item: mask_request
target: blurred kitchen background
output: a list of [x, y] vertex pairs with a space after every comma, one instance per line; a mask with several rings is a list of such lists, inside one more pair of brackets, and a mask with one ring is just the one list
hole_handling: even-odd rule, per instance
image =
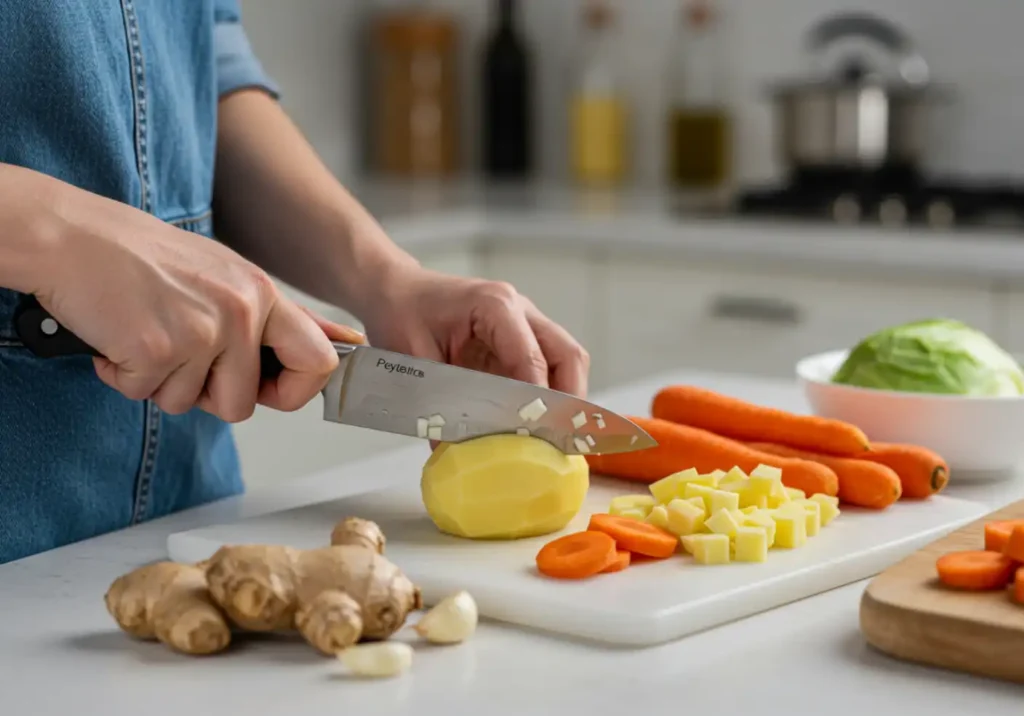
[[[948, 92], [947, 101], [930, 108], [922, 158], [929, 169], [950, 174], [1024, 177], [1024, 47], [1018, 35], [1024, 24], [1024, 4], [1013, 0], [984, 0], [968, 3], [951, 0], [719, 0], [701, 4], [714, 12], [710, 41], [685, 43], [693, 28], [684, 24], [690, 3], [679, 0], [511, 0], [515, 36], [532, 71], [529, 104], [537, 176], [548, 180], [569, 178], [569, 114], [590, 37], [586, 9], [591, 6], [608, 10], [607, 42], [599, 49], [615, 73], [615, 89], [629, 117], [625, 152], [630, 184], [662, 185], [670, 167], [667, 127], [675, 99], [687, 89], [674, 75], [690, 73], [695, 104], [709, 98], [726, 110], [732, 137], [730, 173], [739, 182], [770, 181], [783, 169], [775, 152], [771, 91], [773, 85], [807, 78], [815, 66], [807, 46], [808, 32], [816, 22], [845, 13], [870, 13], [898, 25], [930, 66], [932, 80]], [[284, 102], [331, 167], [343, 178], [360, 177], [373, 132], [366, 121], [374, 96], [402, 92], [401, 83], [369, 87], [375, 57], [411, 51], [416, 42], [415, 13], [423, 10], [434, 17], [422, 23], [422, 51], [453, 63], [456, 74], [448, 88], [458, 127], [454, 133], [459, 176], [480, 172], [482, 116], [482, 71], [490, 39], [499, 23], [501, 2], [493, 0], [242, 0], [245, 24], [259, 56], [284, 88]], [[383, 12], [409, 18], [405, 36], [398, 22], [391, 37], [379, 25]], [[864, 42], [883, 70], [893, 72], [893, 61]], [[719, 80], [711, 93], [701, 85], [711, 78]]]
[[[419, 0], [242, 0], [243, 20], [258, 56], [283, 90], [282, 102], [330, 167], [379, 219], [394, 239], [428, 265], [457, 273], [508, 280], [583, 342], [593, 356], [592, 393], [675, 369], [721, 370], [792, 381], [795, 360], [813, 352], [847, 346], [882, 325], [939, 315], [966, 320], [1014, 351], [1024, 352], [1024, 47], [1024, 3], [1016, 0]], [[249, 483], [302, 474], [406, 443], [396, 438], [318, 424], [319, 403], [300, 420], [263, 411], [237, 430]], [[296, 296], [338, 319], [358, 324], [354, 317], [295, 292]]]

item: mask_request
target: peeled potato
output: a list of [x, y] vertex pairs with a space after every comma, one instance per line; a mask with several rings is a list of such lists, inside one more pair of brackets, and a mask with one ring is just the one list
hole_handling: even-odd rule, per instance
[[424, 465], [421, 482], [422, 498], [429, 515], [440, 531], [456, 536], [473, 539], [507, 540], [545, 535], [563, 529], [580, 510], [589, 487], [589, 466], [582, 455], [566, 455], [549, 443], [539, 438], [515, 435], [492, 435], [457, 443], [446, 443], [439, 446]]

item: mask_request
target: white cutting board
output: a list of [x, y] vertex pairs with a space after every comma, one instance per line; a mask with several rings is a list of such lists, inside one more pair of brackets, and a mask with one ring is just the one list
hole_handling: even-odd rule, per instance
[[[845, 508], [840, 516], [799, 550], [771, 550], [767, 563], [703, 566], [684, 555], [635, 565], [625, 571], [573, 582], [548, 579], [535, 572], [534, 556], [541, 546], [555, 536], [508, 542], [477, 542], [441, 535], [426, 515], [417, 486], [343, 498], [173, 535], [167, 539], [170, 558], [185, 562], [200, 562], [224, 544], [265, 543], [310, 548], [328, 544], [332, 527], [346, 515], [375, 520], [387, 535], [386, 555], [422, 588], [425, 602], [431, 605], [455, 590], [466, 589], [474, 596], [482, 616], [548, 631], [620, 645], [645, 646], [668, 641], [872, 576], [941, 535], [989, 511], [984, 505], [941, 496], [922, 502], [897, 503], [883, 513]], [[585, 529], [590, 513], [606, 511], [612, 496], [641, 492], [645, 488], [594, 476], [584, 508], [564, 532]]]

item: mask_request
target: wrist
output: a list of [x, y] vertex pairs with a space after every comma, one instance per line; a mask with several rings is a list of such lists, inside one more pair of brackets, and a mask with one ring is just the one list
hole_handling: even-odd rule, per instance
[[64, 202], [62, 191], [66, 186], [62, 182], [39, 172], [12, 165], [0, 164], [0, 287], [26, 293], [42, 294], [48, 289], [47, 277], [53, 275], [54, 263], [60, 253], [60, 247], [64, 240], [66, 223], [60, 218], [60, 208]]
[[376, 314], [401, 301], [401, 294], [424, 269], [416, 259], [391, 241], [379, 224], [367, 215], [362, 215], [346, 232], [349, 238], [340, 284], [337, 304], [345, 308], [362, 321], [367, 322]]

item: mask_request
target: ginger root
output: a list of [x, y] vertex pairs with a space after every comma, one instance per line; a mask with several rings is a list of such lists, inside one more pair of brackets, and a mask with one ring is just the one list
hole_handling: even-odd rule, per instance
[[367, 547], [380, 554], [384, 555], [386, 540], [384, 534], [378, 525], [371, 521], [356, 517], [349, 517], [339, 522], [331, 533], [331, 546], [350, 545]]
[[420, 591], [393, 563], [368, 546], [340, 545], [308, 550], [268, 545], [223, 546], [210, 559], [207, 576], [211, 596], [233, 622], [245, 629], [259, 631], [296, 628], [310, 644], [325, 654], [334, 654], [362, 640], [381, 640], [387, 638], [403, 626], [409, 613], [423, 606]]
[[177, 650], [189, 654], [206, 654], [224, 650], [231, 641], [232, 626], [249, 632], [298, 631], [311, 645], [325, 655], [335, 655], [363, 640], [385, 640], [404, 625], [410, 612], [423, 607], [420, 591], [395, 565], [383, 556], [385, 538], [377, 524], [350, 516], [335, 526], [331, 536], [332, 546], [308, 550], [272, 545], [226, 546], [196, 565], [162, 562], [142, 567], [115, 580], [104, 597], [108, 610], [123, 630], [141, 639], [156, 639]]
[[224, 650], [231, 642], [231, 630], [223, 614], [210, 598], [203, 569], [197, 566], [167, 562], [160, 562], [141, 567], [117, 578], [105, 593], [105, 603], [108, 611], [122, 629], [136, 638], [147, 640], [158, 640], [174, 650], [187, 654], [196, 655], [212, 654]]

